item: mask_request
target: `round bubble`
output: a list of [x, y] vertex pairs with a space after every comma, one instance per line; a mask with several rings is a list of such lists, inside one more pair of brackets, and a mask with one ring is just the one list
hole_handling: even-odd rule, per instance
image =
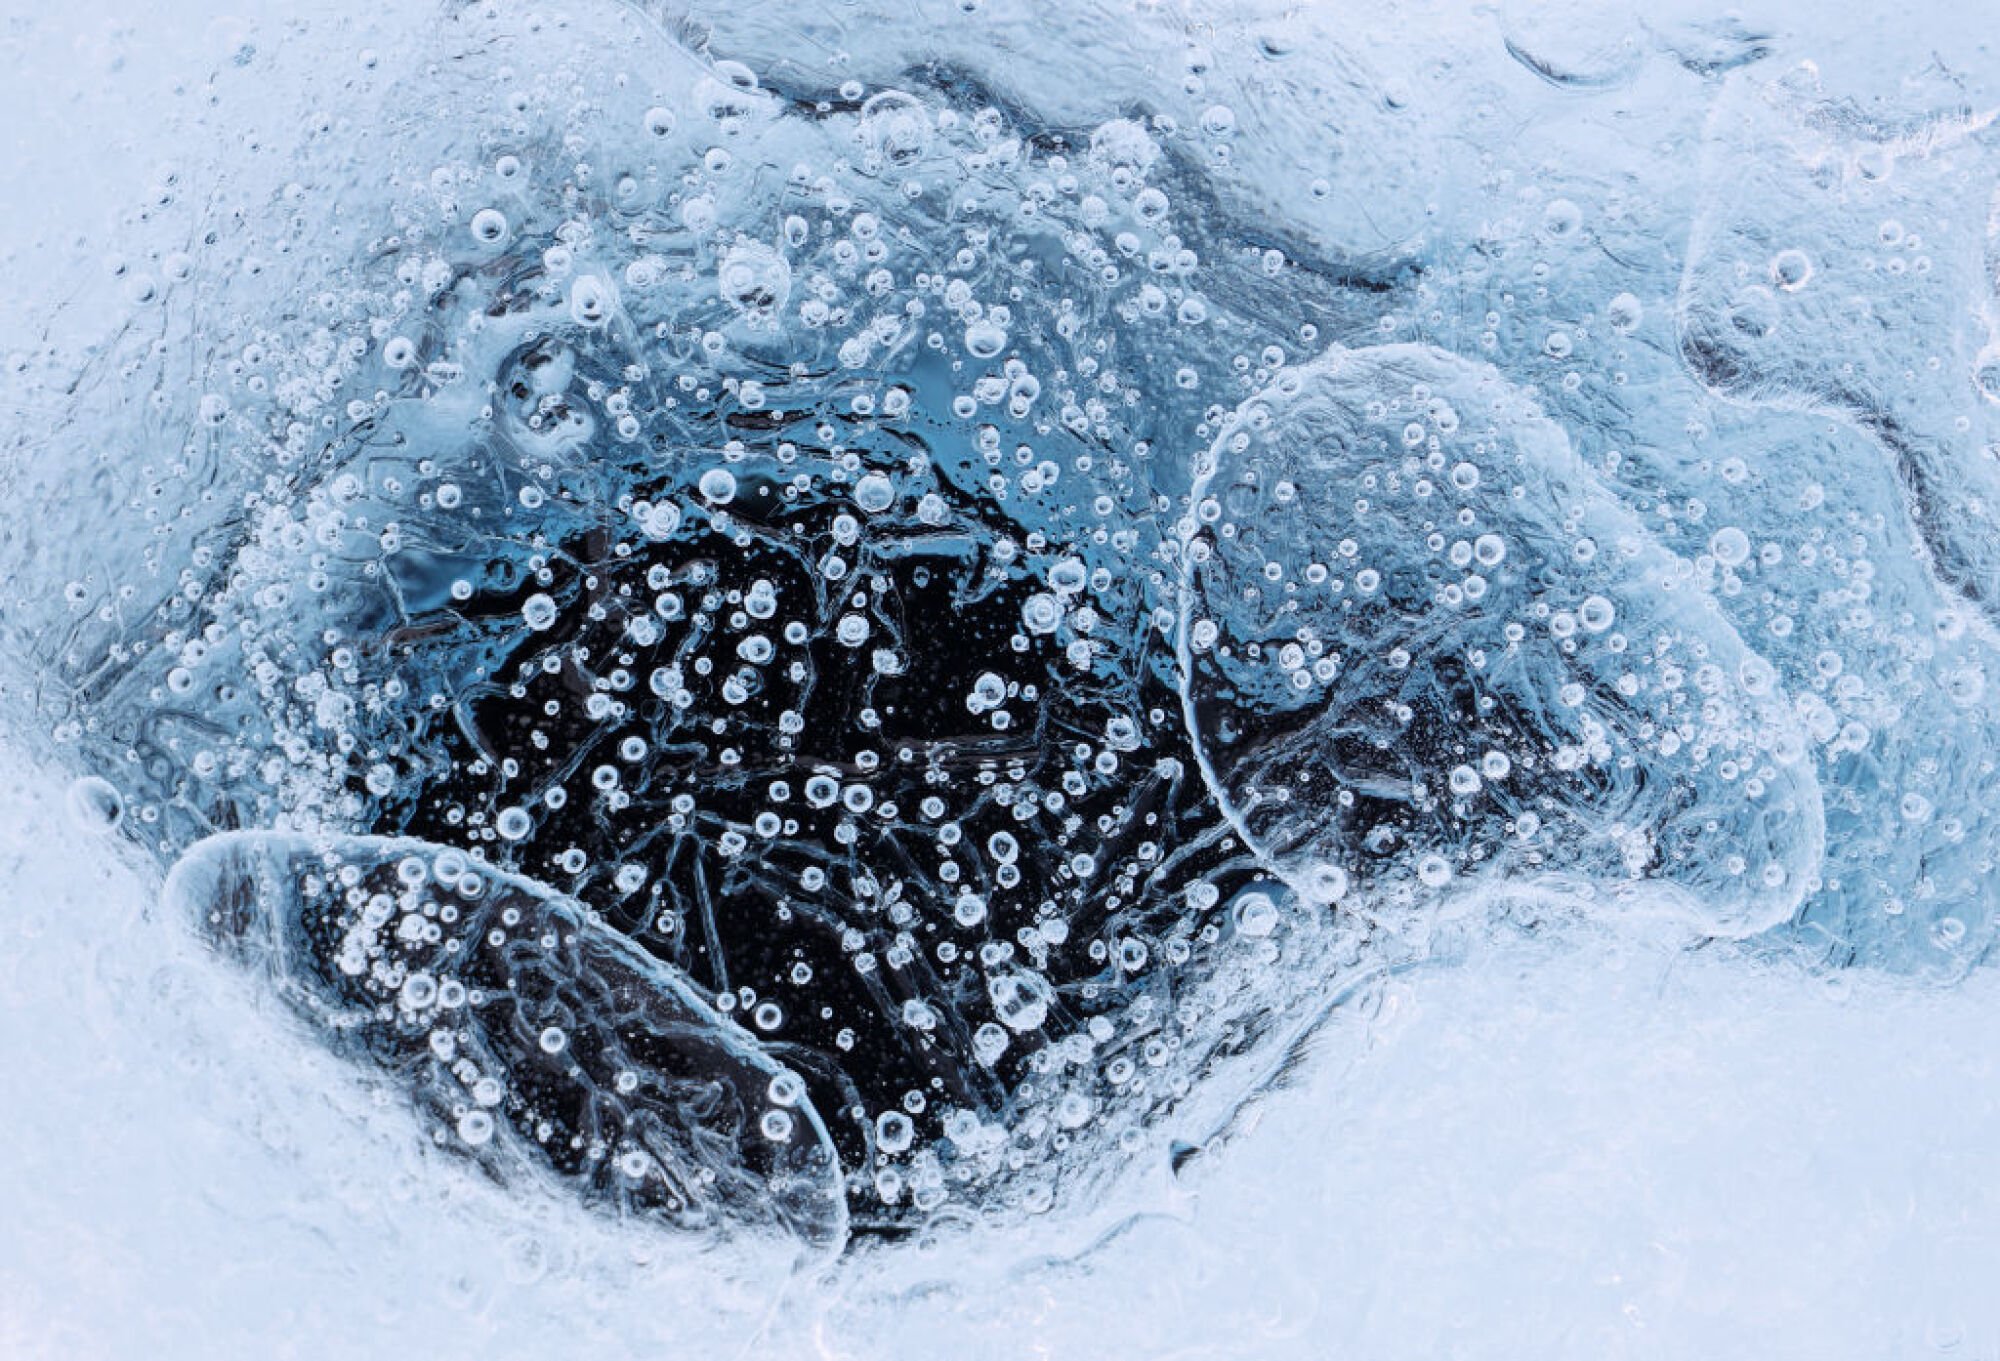
[[116, 787], [100, 777], [87, 776], [77, 780], [70, 786], [67, 797], [67, 806], [71, 818], [76, 825], [89, 832], [106, 832], [117, 827], [124, 817], [124, 800]]
[[790, 264], [779, 251], [761, 242], [745, 240], [733, 245], [723, 256], [717, 270], [717, 287], [722, 298], [739, 313], [750, 319], [769, 322], [784, 310], [791, 294], [792, 274]]

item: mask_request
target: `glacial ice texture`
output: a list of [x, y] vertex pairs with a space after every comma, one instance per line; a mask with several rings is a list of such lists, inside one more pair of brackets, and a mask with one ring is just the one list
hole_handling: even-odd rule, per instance
[[[21, 16], [7, 36], [28, 138], [7, 190], [59, 225], [11, 228], [0, 542], [0, 685], [9, 759], [59, 795], [16, 819], [20, 896], [49, 896], [48, 816], [132, 911], [22, 914], [23, 1021], [52, 1032], [78, 989], [135, 1068], [160, 1066], [147, 1017], [176, 1015], [187, 1067], [243, 1077], [230, 1129], [342, 1191], [351, 1215], [273, 1210], [338, 1244], [401, 1214], [506, 1242], [437, 1289], [492, 1318], [494, 1280], [657, 1287], [711, 1339], [828, 1352], [959, 1289], [997, 1352], [1027, 1290], [1057, 1301], [1049, 1346], [1082, 1346], [1066, 1271], [1171, 1295], [1244, 1250], [1299, 1271], [1407, 1195], [1434, 1244], [1474, 1231], [1385, 1151], [1407, 1100], [1409, 1157], [1471, 1166], [1495, 1245], [1548, 1223], [1507, 1138], [1450, 1137], [1452, 1100], [1500, 1112], [1524, 1043], [1574, 1024], [1600, 1045], [1516, 1078], [1575, 1138], [1619, 1141], [1718, 1226], [1726, 1197], [1671, 1154], [1679, 1111], [1622, 1096], [1633, 1070], [1728, 1110], [1795, 1061], [1873, 1072], [1875, 1087], [1794, 1092], [1801, 1106], [1869, 1121], [1901, 1056], [1873, 1034], [1973, 1033], [1990, 1010], [2000, 576], [2000, 61], [1972, 17], [1939, 7], [1900, 27], [1860, 15], [1527, 3], [1484, 6], [768, 5], [499, 1], [360, 15], [308, 3], [146, 38], [166, 19]], [[1133, 1347], [1279, 1355], [1343, 1335], [1384, 1354], [1505, 1353], [1528, 1317], [1590, 1354], [1682, 1354], [1728, 1294], [1715, 1256], [1656, 1279], [1629, 1257], [1658, 1232], [1608, 1265], [1556, 1231], [1552, 1257], [1652, 1292], [1600, 1317], [1583, 1298], [1441, 1334], [1385, 1305], [1414, 1268], [1381, 1253], [1311, 1327], [1231, 1326], [1262, 1286], [1237, 1278], [1211, 1328], [1135, 1321]], [[2000, 1346], [2000, 1318], [1944, 1287], [1833, 1342]], [[1710, 1041], [1744, 1089], [1675, 1086], [1677, 1023], [1764, 1037]], [[1973, 1097], [1945, 1138], [1986, 1133], [1993, 1074], [1970, 1059], [1927, 1069]], [[5, 1275], [6, 1322], [32, 1354], [62, 1337], [29, 1321], [43, 1277]], [[400, 1212], [336, 1173], [341, 1148], [386, 1170]], [[1907, 1190], [1857, 1153], [1827, 1155], [1868, 1199]], [[1799, 1137], [1777, 1117], [1741, 1117], [1741, 1143], [1771, 1157]], [[59, 1111], [54, 1063], [23, 1069], [22, 1109]], [[112, 136], [94, 151], [50, 109], [82, 100]], [[1957, 1230], [1989, 1246], [1999, 1220], [1982, 1185]], [[101, 184], [57, 192], [64, 160], [96, 154]], [[617, 1308], [593, 1325], [613, 1344], [649, 1333]], [[1408, 1076], [1373, 1050], [1416, 1026]], [[1604, 1194], [1572, 1164], [1547, 1197]], [[1642, 1223], [1652, 1181], [1610, 1179]], [[22, 1169], [58, 1136], [31, 1112]], [[173, 1085], [136, 1088], [163, 1111], [193, 1109]], [[1515, 1269], [1439, 1250], [1494, 1283]], [[1426, 995], [1447, 1019], [1398, 1023]]]

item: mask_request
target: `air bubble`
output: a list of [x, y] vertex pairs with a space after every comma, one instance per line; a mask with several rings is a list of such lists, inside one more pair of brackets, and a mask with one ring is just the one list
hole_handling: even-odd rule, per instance
[[469, 230], [474, 240], [483, 245], [496, 245], [507, 239], [509, 228], [507, 217], [497, 209], [487, 208], [475, 213], [470, 222]]
[[882, 1152], [892, 1156], [907, 1151], [914, 1142], [914, 1123], [902, 1112], [889, 1111], [878, 1116], [875, 1125], [876, 1146]]
[[968, 352], [976, 358], [988, 359], [998, 356], [1007, 345], [1008, 337], [1005, 329], [991, 322], [981, 321], [969, 326], [965, 333], [965, 344]]
[[1748, 536], [1741, 529], [1734, 526], [1727, 526], [1717, 531], [1710, 539], [1709, 548], [1717, 563], [1727, 568], [1735, 568], [1743, 565], [1750, 556], [1751, 546]]
[[894, 485], [888, 477], [878, 473], [871, 473], [860, 479], [855, 486], [854, 501], [857, 508], [867, 513], [874, 514], [887, 510], [895, 503]]
[[523, 603], [521, 614], [524, 624], [532, 631], [545, 631], [554, 624], [558, 612], [555, 600], [545, 593], [537, 593], [528, 597]]
[[1796, 291], [1804, 287], [1812, 277], [1813, 269], [1810, 259], [1803, 250], [1788, 249], [1780, 252], [1772, 258], [1770, 269], [1772, 281], [1781, 289], [1790, 292]]
[[702, 473], [698, 485], [701, 495], [712, 504], [723, 505], [733, 500], [737, 490], [736, 477], [726, 468], [712, 468]]
[[86, 776], [70, 784], [67, 796], [67, 807], [72, 821], [85, 832], [100, 833], [115, 830], [124, 818], [124, 798], [113, 785], [100, 777]]
[[1234, 904], [1233, 913], [1237, 932], [1246, 938], [1259, 939], [1270, 935], [1277, 929], [1279, 914], [1276, 905], [1267, 894], [1253, 892], [1244, 895]]

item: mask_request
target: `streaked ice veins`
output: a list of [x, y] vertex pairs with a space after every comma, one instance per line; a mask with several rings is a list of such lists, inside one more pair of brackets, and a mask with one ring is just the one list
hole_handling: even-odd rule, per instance
[[[1354, 990], [1489, 935], [1574, 925], [1843, 969], [1959, 981], [1996, 939], [1995, 667], [2000, 651], [2000, 79], [1922, 68], [1891, 101], [1852, 99], [1796, 39], [1740, 22], [1669, 16], [1613, 34], [1508, 3], [1427, 56], [1327, 7], [1248, 6], [1207, 24], [1169, 7], [788, 6], [438, 5], [399, 44], [308, 74], [230, 163], [169, 159], [121, 218], [106, 311], [88, 343], [9, 339], [5, 461], [0, 626], [9, 730], [72, 778], [68, 813], [164, 885], [157, 910], [270, 1003], [259, 1022], [319, 1045], [414, 1115], [435, 1162], [702, 1241], [776, 1237], [813, 1260], [1088, 1211], [1132, 1168], [1193, 1161]], [[191, 127], [234, 137], [221, 93]]]

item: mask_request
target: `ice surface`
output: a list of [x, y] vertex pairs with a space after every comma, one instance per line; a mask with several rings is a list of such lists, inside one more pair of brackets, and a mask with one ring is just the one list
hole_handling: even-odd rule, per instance
[[389, 1071], [468, 1153], [498, 1173], [518, 1147], [533, 1150], [578, 1186], [578, 1195], [683, 1228], [707, 1228], [727, 1218], [774, 1220], [812, 1246], [839, 1248], [846, 1224], [837, 1160], [798, 1076], [774, 1063], [663, 966], [535, 883], [498, 872], [458, 850], [405, 838], [318, 839], [239, 831], [202, 840], [176, 863], [163, 891], [165, 909], [254, 971], [336, 1050]]
[[[169, 1334], [193, 1353], [700, 1351], [758, 1354], [1508, 1355], [1884, 1354], [1992, 1349], [1993, 1208], [1978, 1175], [1994, 1083], [1973, 1037], [1991, 1005], [1998, 572], [2000, 64], [1971, 17], [1587, 6], [742, 5], [573, 1], [366, 12], [308, 3], [211, 21], [118, 8], [15, 16], [4, 34], [19, 155], [0, 171], [10, 205], [0, 625], [15, 914], [8, 928], [12, 1231], [0, 1269], [0, 1338], [21, 1354], [117, 1355]], [[86, 1305], [93, 1290], [139, 1302], [128, 1322]]]
[[1949, 991], [1596, 935], [1513, 937], [1402, 978], [1331, 1014], [1296, 1082], [1175, 1179], [1149, 1168], [1144, 1217], [1078, 1261], [1088, 1231], [1065, 1243], [997, 1241], [856, 1261], [830, 1281], [791, 1278], [791, 1256], [683, 1255], [680, 1238], [453, 1173], [454, 1157], [427, 1149], [408, 1110], [291, 1028], [243, 973], [217, 969], [181, 925], [148, 915], [149, 886], [70, 821], [52, 784], [17, 769], [5, 785], [9, 880], [18, 893], [0, 962], [0, 1031], [24, 1040], [0, 1071], [0, 1098], [17, 1117], [6, 1164], [10, 1228], [0, 1239], [0, 1332], [9, 1356], [114, 1358], [239, 1352], [328, 1358], [414, 1347], [445, 1357], [561, 1355], [578, 1348], [782, 1356], [1019, 1355], [1025, 1338], [1051, 1356], [1099, 1355], [1108, 1337], [1134, 1355], [1305, 1358], [1341, 1353], [1492, 1356], [1974, 1355], [2000, 1335], [1990, 1283], [2000, 1213], [1986, 1169], [2000, 1119], [1993, 1054], [1975, 1038], [1997, 999], [1986, 971]]
[[1464, 879], [1502, 891], [1608, 899], [1620, 911], [1664, 905], [1709, 935], [1745, 935], [1788, 921], [1819, 873], [1823, 832], [1820, 789], [1806, 759], [1807, 740], [1769, 662], [1747, 649], [1684, 561], [1665, 550], [1580, 461], [1562, 432], [1493, 369], [1429, 347], [1402, 345], [1334, 351], [1315, 363], [1285, 370], [1225, 422], [1195, 484], [1185, 543], [1190, 584], [1179, 633], [1189, 724], [1231, 818], [1304, 896], [1338, 905], [1350, 892], [1380, 912], [1432, 911]]

